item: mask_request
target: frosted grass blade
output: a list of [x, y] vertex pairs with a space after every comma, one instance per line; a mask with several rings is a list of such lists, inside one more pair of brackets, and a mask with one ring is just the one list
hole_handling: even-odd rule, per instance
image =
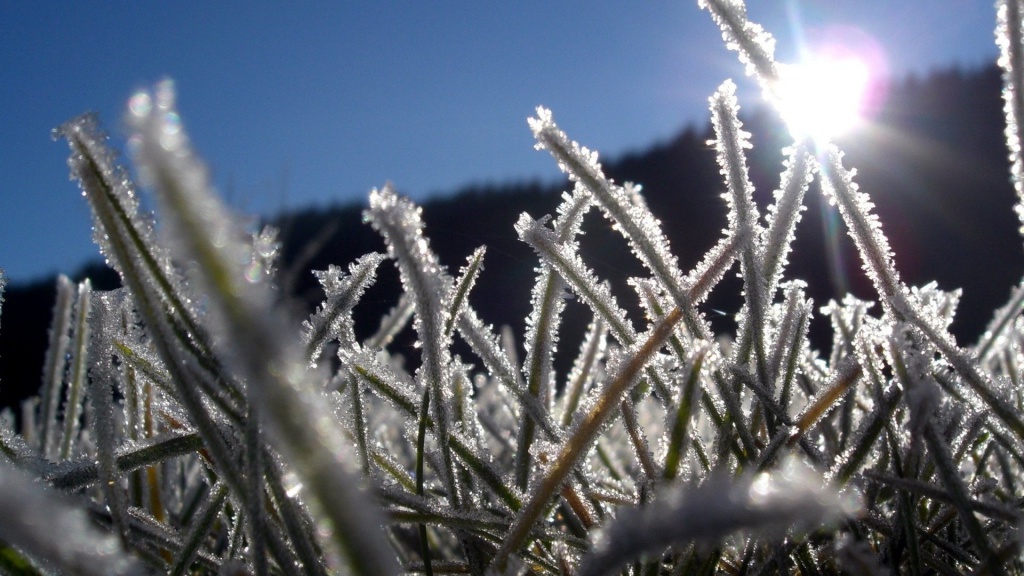
[[[448, 312], [440, 297], [450, 293], [452, 281], [442, 270], [441, 266], [423, 234], [423, 226], [419, 208], [406, 198], [400, 198], [389, 185], [371, 192], [369, 208], [363, 216], [383, 236], [388, 247], [388, 254], [396, 261], [405, 290], [410, 294], [415, 305], [414, 326], [420, 340], [422, 361], [416, 377], [422, 387], [429, 387], [434, 398], [431, 404], [437, 434], [440, 439], [446, 438], [452, 425], [450, 410], [451, 398], [449, 364], [451, 360], [448, 348], [451, 338], [444, 335], [444, 326], [448, 320]], [[456, 471], [448, 443], [443, 441], [439, 443], [443, 460], [448, 497], [454, 506], [461, 507], [462, 499], [456, 476]]]
[[0, 531], [0, 540], [26, 551], [31, 557], [46, 561], [65, 573], [89, 576], [140, 575], [149, 573], [137, 559], [125, 553], [118, 538], [97, 528], [82, 509], [73, 505], [51, 490], [44, 488], [34, 479], [10, 466], [7, 462], [0, 462], [0, 483], [4, 488], [0, 493]]
[[[684, 277], [684, 285], [690, 293], [693, 303], [697, 304], [705, 300], [712, 288], [716, 286], [736, 259], [740, 243], [735, 235], [730, 234], [718, 241], [705, 255], [701, 262]], [[710, 328], [705, 322], [703, 331], [710, 334]]]
[[[191, 149], [187, 138], [178, 123], [173, 86], [168, 81], [157, 86], [154, 94], [143, 92], [132, 98], [139, 106], [131, 108], [129, 122], [135, 130], [136, 149], [143, 177], [154, 184], [172, 240], [171, 245], [182, 257], [194, 262], [208, 298], [214, 331], [218, 336], [218, 348], [252, 388], [273, 439], [307, 484], [315, 507], [331, 523], [323, 536], [341, 551], [352, 568], [361, 575], [397, 574], [397, 564], [384, 539], [379, 519], [336, 454], [343, 454], [344, 434], [321, 391], [310, 381], [302, 351], [293, 341], [280, 337], [281, 327], [293, 324], [272, 306], [273, 299], [267, 285], [248, 282], [242, 269], [246, 248], [220, 202], [210, 193], [206, 171]], [[245, 485], [236, 478], [235, 490]]]
[[110, 510], [114, 528], [121, 536], [124, 542], [129, 541], [124, 494], [118, 481], [119, 472], [116, 464], [115, 449], [118, 434], [114, 411], [114, 384], [118, 375], [113, 365], [111, 340], [114, 329], [112, 316], [116, 313], [119, 302], [105, 293], [99, 297], [92, 320], [96, 336], [93, 340], [94, 353], [87, 386], [88, 400], [92, 409], [90, 421], [96, 444], [96, 458], [104, 499]]
[[551, 439], [558, 439], [562, 433], [551, 420], [548, 411], [539, 399], [529, 394], [518, 371], [490, 328], [484, 325], [473, 309], [469, 308], [461, 316], [458, 327], [459, 334], [471, 347], [491, 374], [499, 380], [516, 399], [523, 410], [529, 413], [533, 421], [539, 425], [546, 436]]
[[771, 90], [778, 77], [777, 66], [774, 59], [775, 39], [759, 25], [748, 20], [743, 0], [698, 0], [698, 6], [709, 11], [722, 32], [723, 39], [729, 49], [737, 51], [741, 62], [745, 65], [747, 75], [757, 77], [766, 91]]
[[315, 544], [316, 539], [314, 523], [307, 508], [301, 502], [290, 496], [284, 485], [279, 467], [280, 463], [265, 453], [263, 460], [265, 468], [265, 482], [268, 487], [292, 546], [302, 563], [302, 568], [307, 576], [326, 576], [327, 572], [324, 566], [321, 552]]
[[716, 144], [718, 163], [726, 181], [728, 192], [725, 196], [729, 206], [729, 230], [738, 240], [745, 305], [742, 315], [744, 319], [739, 339], [737, 354], [740, 362], [746, 362], [752, 352], [755, 357], [757, 379], [764, 384], [768, 379], [765, 344], [765, 316], [770, 305], [770, 297], [762, 265], [763, 248], [759, 243], [762, 231], [758, 224], [759, 214], [753, 199], [753, 186], [749, 179], [744, 149], [750, 147], [749, 138], [750, 134], [744, 131], [738, 117], [739, 108], [735, 94], [736, 86], [731, 80], [727, 80], [710, 99], [713, 126], [716, 134]]
[[597, 160], [597, 154], [573, 141], [554, 123], [550, 110], [538, 107], [536, 116], [528, 121], [539, 148], [548, 150], [558, 162], [561, 169], [586, 188], [614, 223], [617, 229], [627, 240], [638, 258], [668, 290], [677, 305], [684, 313], [684, 323], [693, 338], [709, 338], [706, 327], [693, 307], [690, 293], [684, 288], [677, 260], [668, 248], [669, 242], [661, 230], [660, 224], [643, 202], [634, 186], [628, 191], [606, 179]]
[[612, 335], [621, 343], [627, 346], [632, 344], [636, 338], [635, 330], [626, 317], [626, 313], [616, 301], [606, 283], [600, 283], [582, 261], [578, 254], [559, 244], [556, 235], [540, 221], [534, 220], [524, 212], [516, 223], [516, 229], [521, 239], [533, 248], [544, 261], [559, 273], [568, 284], [601, 318], [607, 324]]
[[766, 297], [771, 299], [780, 282], [795, 235], [795, 228], [804, 210], [803, 199], [814, 174], [814, 162], [805, 143], [801, 142], [783, 151], [787, 156], [784, 162], [785, 169], [780, 179], [780, 188], [774, 192], [775, 203], [769, 207], [767, 228], [763, 232], [764, 236], [760, 243], [763, 247], [762, 264], [766, 287]]
[[873, 204], [867, 194], [860, 192], [852, 179], [854, 171], [845, 169], [842, 164], [842, 154], [835, 146], [829, 146], [825, 153], [822, 184], [823, 191], [831, 203], [837, 204], [851, 236], [855, 242], [865, 270], [881, 297], [883, 305], [899, 319], [904, 315], [908, 307], [905, 301], [904, 289], [892, 259], [893, 254], [876, 215], [871, 212]]
[[[533, 311], [527, 319], [526, 343], [527, 351], [524, 367], [527, 383], [527, 393], [537, 400], [541, 407], [546, 409], [548, 396], [554, 387], [552, 382], [553, 374], [552, 363], [558, 340], [558, 331], [561, 313], [564, 308], [563, 292], [566, 288], [564, 281], [548, 267], [543, 267], [532, 293]], [[530, 449], [535, 432], [533, 419], [527, 410], [523, 410], [520, 418], [515, 467], [516, 484], [523, 490], [527, 487], [530, 474]]]
[[685, 461], [687, 447], [691, 442], [691, 435], [690, 422], [697, 407], [701, 390], [701, 374], [706, 357], [711, 350], [711, 346], [707, 344], [693, 351], [688, 364], [684, 367], [686, 376], [679, 395], [676, 410], [667, 413], [675, 418], [671, 423], [669, 441], [663, 469], [663, 479], [670, 481], [675, 479], [679, 472], [681, 463]]
[[790, 444], [793, 444], [835, 407], [839, 399], [853, 386], [857, 383], [863, 374], [862, 366], [850, 356], [845, 362], [835, 368], [827, 386], [812, 398], [800, 413], [795, 417], [796, 429], [790, 439]]
[[70, 343], [70, 335], [71, 317], [75, 293], [75, 287], [67, 276], [59, 275], [57, 282], [57, 294], [54, 306], [43, 372], [43, 390], [41, 398], [39, 449], [44, 458], [56, 457], [57, 444], [56, 440], [58, 412], [66, 362], [67, 350]]
[[212, 489], [202, 508], [194, 518], [185, 535], [183, 545], [177, 554], [173, 565], [169, 573], [173, 576], [181, 576], [190, 567], [203, 540], [207, 538], [212, 527], [227, 499], [228, 489], [225, 484], [217, 484]]
[[660, 321], [647, 335], [642, 344], [633, 348], [614, 378], [601, 392], [599, 397], [574, 427], [569, 436], [559, 448], [558, 453], [532, 492], [528, 501], [516, 517], [505, 540], [495, 556], [494, 565], [497, 569], [504, 569], [511, 554], [520, 549], [532, 528], [582, 457], [593, 445], [599, 432], [612, 415], [624, 396], [636, 382], [637, 376], [667, 340], [684, 315], [677, 308]]
[[783, 285], [785, 300], [784, 304], [786, 312], [777, 334], [770, 366], [771, 373], [768, 385], [770, 390], [779, 389], [779, 405], [785, 408], [790, 406], [794, 385], [799, 368], [800, 358], [806, 353], [807, 335], [813, 308], [813, 300], [803, 298], [805, 284], [799, 281], [795, 281]]
[[67, 393], [64, 403], [63, 430], [58, 457], [63, 461], [70, 457], [78, 435], [82, 405], [82, 397], [86, 383], [89, 357], [88, 353], [90, 333], [89, 318], [92, 291], [90, 281], [87, 279], [79, 285], [73, 314], [72, 337]]
[[382, 253], [370, 253], [361, 257], [349, 267], [348, 274], [344, 274], [339, 268], [332, 266], [326, 271], [313, 271], [324, 290], [326, 298], [324, 302], [304, 325], [303, 337], [307, 345], [306, 351], [311, 363], [315, 363], [327, 341], [340, 338], [344, 343], [355, 342], [350, 313], [365, 291], [376, 279], [376, 270], [385, 257]]
[[1011, 179], [1018, 196], [1018, 201], [1014, 208], [1021, 223], [1020, 233], [1024, 236], [1024, 159], [1022, 159], [1022, 137], [1024, 137], [1024, 29], [1022, 29], [1022, 8], [1019, 0], [999, 0], [996, 4], [997, 19], [996, 32], [996, 43], [1000, 50], [999, 64], [1002, 69], [1004, 108], [1006, 120], [1005, 134], [1011, 165], [1010, 171]]
[[244, 478], [248, 495], [245, 501], [249, 542], [249, 553], [256, 576], [267, 576], [269, 569], [266, 554], [267, 542], [271, 537], [268, 532], [269, 520], [266, 511], [266, 504], [264, 500], [263, 464], [263, 437], [261, 411], [259, 400], [251, 397], [245, 425], [242, 431], [244, 437], [243, 454]]
[[[129, 447], [121, 447], [116, 452], [116, 466], [120, 475], [173, 458], [196, 452], [203, 448], [202, 438], [195, 433], [186, 431], [170, 433], [152, 438]], [[44, 476], [54, 487], [69, 490], [76, 490], [87, 486], [99, 480], [99, 470], [97, 464], [90, 459], [85, 459], [61, 464], [45, 473]]]
[[[85, 114], [66, 123], [55, 130], [53, 135], [65, 138], [72, 150], [68, 162], [73, 178], [77, 180], [93, 212], [95, 241], [110, 265], [118, 271], [124, 285], [132, 291], [142, 314], [152, 321], [158, 312], [170, 336], [199, 360], [204, 369], [216, 373], [220, 369], [210, 355], [210, 346], [204, 331], [199, 328], [196, 318], [198, 314], [181, 278], [172, 265], [168, 250], [156, 241], [153, 220], [150, 215], [140, 213], [137, 192], [125, 169], [117, 164], [115, 155], [106, 145], [106, 136], [99, 131], [95, 116]], [[223, 381], [229, 392], [238, 397], [238, 392], [230, 381]], [[131, 101], [136, 107], [145, 105], [145, 99]]]
[[755, 532], [769, 539], [782, 536], [791, 530], [808, 530], [839, 521], [853, 514], [858, 506], [856, 502], [824, 486], [820, 476], [795, 460], [789, 460], [780, 469], [735, 481], [713, 476], [696, 488], [683, 485], [670, 490], [651, 505], [621, 512], [610, 524], [580, 567], [578, 576], [600, 576], [612, 573], [625, 562], [646, 553], [657, 553], [670, 545], [683, 545], [693, 542], [714, 544], [729, 534], [742, 530]]
[[451, 292], [446, 299], [448, 303], [448, 313], [443, 332], [446, 339], [450, 340], [458, 320], [468, 306], [468, 294], [472, 289], [483, 268], [483, 258], [486, 252], [486, 246], [479, 246], [468, 259], [467, 264], [460, 272], [459, 276], [451, 288]]
[[[136, 309], [145, 322], [152, 341], [170, 374], [175, 397], [185, 408], [202, 436], [211, 456], [237, 492], [243, 495], [241, 474], [230, 455], [226, 440], [220, 434], [211, 415], [203, 404], [195, 374], [199, 371], [201, 362], [189, 339], [182, 334], [183, 322], [188, 322], [189, 317], [183, 305], [170, 315], [163, 303], [179, 301], [179, 293], [171, 284], [154, 252], [156, 244], [149, 229], [143, 225], [136, 213], [137, 203], [134, 191], [121, 168], [114, 165], [111, 152], [104, 145], [92, 117], [82, 117], [62, 126], [59, 133], [67, 139], [72, 151], [69, 161], [73, 177], [78, 181], [93, 210], [102, 249], [121, 274], [122, 280], [132, 295]], [[202, 334], [196, 329], [192, 334]]]
[[[523, 368], [526, 376], [528, 394], [537, 399], [546, 410], [550, 410], [547, 399], [553, 397], [554, 388], [553, 359], [556, 352], [562, 313], [565, 307], [564, 292], [567, 288], [565, 280], [548, 265], [542, 265], [532, 291], [532, 311], [527, 318], [526, 339], [527, 354]], [[582, 224], [583, 217], [591, 203], [591, 194], [578, 184], [574, 195], [566, 195], [558, 210], [560, 215], [553, 224], [558, 244], [574, 243]], [[525, 489], [529, 481], [530, 461], [530, 448], [534, 434], [534, 422], [524, 410], [520, 420], [515, 466], [516, 483], [520, 488]]]
[[[416, 443], [415, 478], [415, 494], [422, 499], [424, 495], [424, 448], [427, 425], [427, 415], [429, 411], [430, 396], [429, 391], [425, 388], [419, 410], [419, 423]], [[430, 548], [428, 541], [426, 523], [419, 523], [419, 532], [421, 555], [425, 567], [425, 571], [428, 576], [433, 576]]]
[[604, 323], [599, 319], [595, 319], [591, 323], [584, 340], [581, 344], [580, 352], [569, 375], [567, 389], [564, 395], [560, 423], [564, 427], [568, 427], [579, 405], [581, 397], [588, 391], [597, 376], [595, 373], [605, 356], [607, 345], [607, 329]]

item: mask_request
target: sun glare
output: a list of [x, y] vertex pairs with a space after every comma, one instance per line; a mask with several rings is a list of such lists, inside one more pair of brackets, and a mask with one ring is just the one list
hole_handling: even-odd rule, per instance
[[868, 65], [862, 60], [855, 57], [830, 58], [825, 57], [807, 58], [803, 63], [780, 66], [779, 83], [774, 93], [780, 113], [794, 137], [801, 139], [808, 137], [820, 142], [833, 138], [855, 127], [863, 120], [871, 74]]

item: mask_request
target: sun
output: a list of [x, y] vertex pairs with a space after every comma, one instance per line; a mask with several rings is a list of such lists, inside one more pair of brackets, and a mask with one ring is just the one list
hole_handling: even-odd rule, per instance
[[820, 55], [808, 57], [798, 64], [784, 64], [779, 66], [779, 80], [772, 93], [775, 104], [793, 136], [798, 139], [809, 138], [820, 144], [849, 131], [863, 122], [871, 76], [869, 65], [862, 59], [852, 56], [833, 57]]

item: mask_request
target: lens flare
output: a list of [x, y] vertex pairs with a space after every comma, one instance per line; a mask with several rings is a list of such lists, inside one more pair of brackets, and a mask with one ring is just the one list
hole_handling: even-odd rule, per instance
[[867, 63], [855, 57], [836, 58], [822, 56], [808, 57], [800, 64], [780, 65], [779, 82], [774, 94], [779, 111], [794, 137], [801, 139], [808, 137], [820, 142], [836, 137], [860, 124], [864, 117], [866, 98], [871, 76]]

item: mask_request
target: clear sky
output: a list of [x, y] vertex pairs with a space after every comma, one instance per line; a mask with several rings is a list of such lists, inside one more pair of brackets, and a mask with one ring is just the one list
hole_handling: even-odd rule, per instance
[[[167, 76], [176, 80], [182, 117], [197, 149], [211, 166], [217, 186], [238, 210], [268, 214], [282, 207], [322, 206], [363, 200], [369, 190], [389, 180], [415, 199], [470, 183], [555, 178], [558, 169], [546, 155], [534, 150], [525, 120], [539, 103], [549, 107], [570, 136], [609, 157], [669, 138], [687, 124], [706, 123], [706, 99], [725, 78], [744, 74], [734, 55], [724, 49], [717, 28], [693, 0], [666, 1], [362, 2], [354, 1], [292, 2], [183, 0], [172, 2], [0, 0], [0, 265], [15, 282], [55, 272], [71, 272], [97, 251], [91, 242], [89, 209], [68, 177], [66, 144], [51, 141], [50, 129], [84, 111], [96, 111], [120, 149], [122, 111], [131, 92]], [[990, 0], [751, 0], [750, 16], [776, 35], [780, 60], [792, 59], [802, 38], [845, 38], [874, 44], [895, 77], [958, 65], [976, 67], [995, 60], [994, 9]], [[757, 104], [759, 93], [741, 83], [741, 105]]]

